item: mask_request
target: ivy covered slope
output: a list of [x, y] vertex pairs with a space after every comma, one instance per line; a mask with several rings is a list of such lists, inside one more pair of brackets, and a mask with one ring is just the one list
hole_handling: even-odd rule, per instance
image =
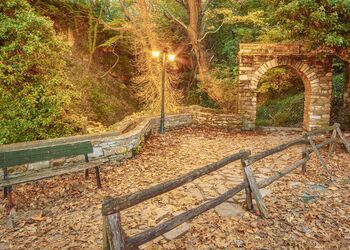
[[52, 22], [48, 19], [37, 15], [26, 1], [22, 0], [0, 1], [0, 144], [14, 142], [56, 137], [79, 132], [82, 128], [79, 124], [82, 119], [78, 116], [73, 116], [70, 112], [70, 104], [76, 93], [72, 88], [64, 72], [65, 64], [63, 57], [65, 49], [64, 44], [57, 39], [54, 31]]

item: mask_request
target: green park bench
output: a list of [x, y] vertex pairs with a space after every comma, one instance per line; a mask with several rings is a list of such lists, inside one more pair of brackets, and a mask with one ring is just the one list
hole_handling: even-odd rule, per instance
[[[85, 170], [85, 177], [88, 177], [88, 169], [95, 168], [97, 185], [101, 189], [101, 183], [99, 165], [100, 163], [89, 162], [88, 154], [93, 152], [92, 144], [88, 141], [82, 142], [60, 143], [53, 145], [32, 145], [31, 143], [13, 144], [0, 146], [0, 167], [3, 171], [3, 179], [0, 180], [0, 185], [4, 190], [4, 197], [9, 199], [9, 206], [13, 206], [12, 191], [12, 186], [18, 184], [32, 182], [78, 171]], [[68, 164], [56, 167], [52, 166], [34, 171], [26, 171], [25, 173], [17, 175], [9, 176], [9, 170], [19, 165], [27, 164], [69, 157], [78, 156], [83, 154], [86, 161], [82, 163]]]

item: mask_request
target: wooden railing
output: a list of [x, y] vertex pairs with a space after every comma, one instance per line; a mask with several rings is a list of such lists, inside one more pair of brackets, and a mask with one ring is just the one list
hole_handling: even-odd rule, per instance
[[[241, 191], [245, 189], [247, 207], [250, 211], [253, 207], [252, 199], [254, 198], [258, 208], [262, 217], [268, 217], [268, 212], [264, 203], [259, 189], [263, 188], [267, 186], [301, 166], [303, 172], [306, 172], [306, 163], [310, 158], [310, 154], [315, 152], [325, 171], [329, 174], [328, 168], [319, 151], [319, 149], [329, 144], [329, 155], [331, 155], [338, 135], [350, 154], [350, 146], [346, 141], [344, 136], [339, 128], [339, 123], [327, 128], [316, 130], [311, 132], [305, 133], [303, 137], [278, 146], [250, 157], [250, 151], [244, 150], [201, 168], [197, 169], [177, 178], [131, 194], [116, 198], [108, 197], [104, 200], [102, 208], [103, 220], [103, 249], [136, 249], [141, 245], [152, 240], [210, 209], [215, 207], [229, 199]], [[127, 236], [122, 229], [120, 211], [179, 187], [200, 177], [220, 169], [228, 164], [240, 160], [241, 160], [244, 176], [243, 181], [223, 194], [194, 208], [180, 214], [152, 228], [130, 237]], [[251, 165], [264, 158], [283, 151], [295, 145], [302, 145], [302, 159], [278, 171], [273, 175], [259, 182], [255, 181]], [[321, 134], [328, 134], [329, 131], [333, 131], [331, 138], [319, 144], [315, 145], [313, 136]], [[311, 144], [310, 150], [306, 147]]]

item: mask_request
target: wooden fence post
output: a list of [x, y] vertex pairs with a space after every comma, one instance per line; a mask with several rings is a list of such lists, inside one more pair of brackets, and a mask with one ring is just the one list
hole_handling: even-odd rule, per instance
[[110, 248], [108, 238], [107, 229], [108, 231], [107, 226], [107, 220], [106, 216], [103, 216], [103, 244], [102, 249], [105, 250], [110, 250]]
[[126, 249], [124, 235], [122, 230], [121, 223], [120, 212], [117, 212], [117, 213], [106, 216], [106, 228], [109, 247], [112, 250], [124, 250]]
[[[124, 250], [126, 249], [125, 244], [125, 234], [122, 229], [121, 224], [121, 219], [120, 212], [118, 209], [115, 213], [105, 216], [103, 216], [103, 250]], [[113, 198], [109, 196], [107, 196], [104, 200], [102, 206], [102, 211], [103, 211], [105, 204]]]
[[[252, 191], [249, 185], [248, 179], [246, 175], [245, 169], [247, 165], [246, 166], [246, 161], [247, 157], [243, 158], [242, 157], [241, 161], [243, 176], [244, 180], [242, 180], [248, 184], [248, 186], [249, 187], [245, 188], [245, 193], [247, 208], [248, 210], [252, 210], [253, 208], [252, 195]], [[250, 155], [250, 150], [249, 153]]]
[[330, 178], [331, 174], [327, 166], [327, 165], [323, 159], [317, 147], [313, 141], [311, 137], [311, 136], [306, 137], [308, 138], [309, 142], [312, 147], [312, 148], [320, 162], [325, 171], [328, 175]]
[[[308, 158], [307, 147], [306, 143], [305, 142], [303, 145], [302, 143], [302, 159], [306, 158], [307, 156]], [[305, 162], [304, 164], [302, 164], [301, 171], [304, 175], [306, 172], [307, 165]], [[307, 138], [306, 134], [305, 133], [303, 136], [306, 140]]]
[[345, 146], [348, 152], [349, 154], [350, 152], [350, 145], [346, 140], [346, 139], [341, 130], [338, 126], [336, 129], [340, 138], [342, 142]]
[[246, 177], [248, 180], [249, 185], [261, 215], [263, 218], [267, 218], [268, 216], [267, 208], [266, 207], [263, 201], [263, 199], [255, 180], [251, 167], [249, 166], [250, 165], [246, 166], [244, 170]]
[[[336, 143], [336, 141], [335, 141], [331, 143], [330, 143], [329, 147], [328, 158], [331, 157], [332, 154], [334, 150], [334, 147]], [[331, 139], [336, 139], [337, 131], [336, 129], [333, 129]]]

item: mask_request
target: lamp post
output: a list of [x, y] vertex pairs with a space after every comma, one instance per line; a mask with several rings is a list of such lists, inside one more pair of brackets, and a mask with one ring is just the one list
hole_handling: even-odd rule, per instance
[[161, 92], [161, 119], [160, 130], [160, 134], [164, 134], [165, 130], [165, 107], [165, 103], [164, 98], [165, 100], [165, 76], [166, 70], [165, 66], [166, 62], [166, 58], [171, 62], [175, 60], [175, 55], [173, 54], [168, 53], [166, 50], [161, 51], [163, 52], [157, 51], [152, 51], [152, 56], [155, 58], [160, 58], [158, 57], [162, 56], [162, 73]]

